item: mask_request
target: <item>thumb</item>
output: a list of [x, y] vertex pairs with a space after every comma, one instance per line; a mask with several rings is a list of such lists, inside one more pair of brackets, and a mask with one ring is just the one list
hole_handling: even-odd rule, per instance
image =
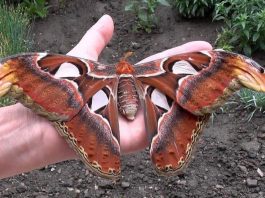
[[104, 15], [98, 20], [96, 24], [95, 24], [90, 28], [79, 42], [68, 54], [69, 55], [80, 57], [97, 61], [99, 55], [101, 52], [105, 47], [110, 40], [113, 34], [114, 28], [114, 24], [112, 18], [108, 15]]

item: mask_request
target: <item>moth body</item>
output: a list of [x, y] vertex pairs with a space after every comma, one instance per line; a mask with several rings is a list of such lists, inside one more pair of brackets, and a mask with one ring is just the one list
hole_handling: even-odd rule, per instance
[[138, 109], [139, 103], [139, 97], [137, 91], [135, 87], [135, 83], [134, 82], [133, 77], [120, 77], [118, 87], [117, 97], [118, 101], [117, 103], [119, 111], [119, 112], [129, 120], [134, 120], [136, 114]]
[[139, 103], [139, 97], [135, 86], [135, 82], [134, 77], [133, 75], [135, 71], [134, 67], [130, 63], [125, 60], [127, 57], [131, 55], [131, 53], [129, 53], [125, 55], [125, 57], [120, 60], [116, 65], [116, 73], [119, 77], [118, 87], [117, 94], [117, 104], [119, 112], [125, 117], [129, 120], [134, 120], [136, 114], [138, 109]]

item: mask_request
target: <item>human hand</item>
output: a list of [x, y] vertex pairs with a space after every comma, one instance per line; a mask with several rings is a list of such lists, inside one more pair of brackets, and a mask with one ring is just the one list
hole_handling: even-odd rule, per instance
[[[61, 161], [77, 158], [76, 154], [74, 152], [67, 144], [61, 136], [60, 137], [50, 122], [43, 118], [38, 116], [26, 108], [19, 104], [8, 107], [0, 108], [0, 178], [8, 177], [19, 173], [28, 171]], [[77, 45], [67, 54], [74, 56], [90, 59], [96, 61], [99, 55], [111, 38], [113, 33], [114, 27], [112, 19], [107, 15], [105, 15], [88, 31]], [[133, 122], [129, 122], [122, 117], [119, 117], [121, 150], [122, 153], [130, 153], [145, 148], [148, 144], [145, 130], [143, 114], [141, 109]], [[149, 61], [179, 53], [204, 50], [211, 50], [211, 45], [205, 42], [197, 41], [199, 42], [192, 42], [160, 53], [150, 57], [142, 61]]]

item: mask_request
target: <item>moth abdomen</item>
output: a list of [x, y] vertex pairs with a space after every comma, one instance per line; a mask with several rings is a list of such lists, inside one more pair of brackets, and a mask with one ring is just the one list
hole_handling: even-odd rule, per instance
[[134, 120], [136, 114], [138, 109], [139, 103], [139, 98], [135, 85], [135, 83], [132, 77], [121, 77], [119, 81], [118, 88], [117, 96], [118, 104], [117, 103], [119, 111], [119, 112], [129, 120]]

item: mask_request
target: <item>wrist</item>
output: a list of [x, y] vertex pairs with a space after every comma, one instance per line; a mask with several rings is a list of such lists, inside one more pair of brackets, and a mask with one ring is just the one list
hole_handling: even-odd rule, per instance
[[28, 109], [19, 104], [0, 109], [0, 159], [0, 178], [2, 178], [25, 172], [48, 165], [49, 164], [73, 158], [75, 157], [74, 152], [70, 149], [66, 143], [58, 134], [50, 122], [45, 119], [38, 116], [33, 113]]

